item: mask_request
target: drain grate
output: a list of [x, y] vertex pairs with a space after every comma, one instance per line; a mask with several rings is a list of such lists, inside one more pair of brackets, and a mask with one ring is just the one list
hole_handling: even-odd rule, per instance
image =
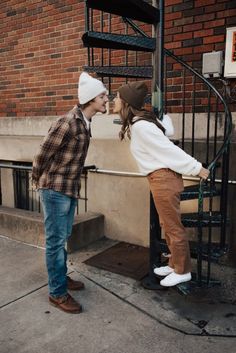
[[149, 249], [144, 247], [131, 244], [123, 242], [121, 242], [102, 252], [84, 261], [85, 264], [92, 266], [115, 273], [138, 280], [141, 280], [148, 273], [149, 265]]

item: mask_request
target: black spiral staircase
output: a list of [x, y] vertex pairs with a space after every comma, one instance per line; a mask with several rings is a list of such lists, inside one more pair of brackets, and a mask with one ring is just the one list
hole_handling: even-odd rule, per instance
[[[193, 282], [198, 286], [209, 286], [216, 283], [211, 277], [211, 262], [218, 262], [221, 256], [227, 252], [226, 228], [228, 223], [227, 214], [227, 199], [230, 137], [232, 128], [232, 117], [226, 103], [214, 86], [188, 64], [168, 50], [164, 49], [164, 65], [162, 69], [164, 73], [163, 111], [168, 112], [172, 109], [179, 111], [177, 124], [181, 126], [178, 138], [180, 147], [203, 163], [210, 171], [208, 182], [196, 181], [194, 185], [187, 186], [181, 196], [182, 201], [197, 199], [198, 204], [196, 213], [182, 213], [182, 222], [186, 228], [196, 228], [196, 239], [190, 242], [191, 256], [197, 259], [196, 277]], [[113, 87], [117, 87], [116, 78], [123, 78], [126, 83], [128, 79], [153, 79], [156, 62], [152, 66], [153, 54], [157, 49], [156, 38], [150, 36], [145, 32], [152, 33], [150, 28], [156, 28], [162, 15], [158, 9], [141, 0], [87, 0], [85, 8], [86, 14], [86, 30], [82, 38], [84, 46], [88, 48], [88, 65], [84, 69], [89, 72], [94, 72], [103, 79], [108, 86], [111, 96]], [[162, 263], [160, 254], [168, 251], [165, 241], [162, 239], [157, 214], [151, 202], [150, 243], [150, 269], [148, 277], [142, 282], [145, 287], [151, 289], [159, 288], [159, 285], [153, 275], [153, 267]], [[117, 57], [116, 53], [123, 54], [123, 60], [119, 66], [115, 65]], [[119, 33], [113, 33], [113, 22], [117, 27], [117, 23], [121, 23]], [[199, 140], [204, 143], [204, 152], [199, 147]], [[188, 291], [187, 287], [183, 285], [178, 286], [184, 292]], [[201, 127], [201, 137], [198, 136], [199, 130], [199, 118]], [[172, 93], [171, 99], [168, 97]]]

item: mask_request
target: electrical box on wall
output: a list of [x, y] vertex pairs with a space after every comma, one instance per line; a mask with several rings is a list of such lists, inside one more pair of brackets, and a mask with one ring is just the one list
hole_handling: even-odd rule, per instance
[[225, 57], [225, 61], [224, 76], [228, 78], [236, 78], [236, 27], [229, 27], [231, 28], [227, 28], [226, 37], [226, 42]]
[[203, 76], [208, 78], [212, 76], [215, 77], [220, 77], [222, 74], [222, 69], [223, 63], [222, 59], [223, 55], [222, 56], [222, 51], [218, 51], [216, 52], [204, 53], [203, 55], [203, 59], [202, 72]]

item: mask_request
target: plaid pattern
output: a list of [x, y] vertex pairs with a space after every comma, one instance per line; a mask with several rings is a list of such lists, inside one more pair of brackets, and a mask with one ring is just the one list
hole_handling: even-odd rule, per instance
[[83, 168], [89, 145], [90, 137], [90, 133], [87, 129], [82, 113], [78, 106], [75, 106], [69, 113], [55, 121], [51, 126], [47, 134], [42, 143], [39, 151], [36, 155], [33, 162], [32, 179], [33, 182], [37, 188], [43, 188], [52, 189], [72, 197], [78, 197], [80, 186], [80, 176]]

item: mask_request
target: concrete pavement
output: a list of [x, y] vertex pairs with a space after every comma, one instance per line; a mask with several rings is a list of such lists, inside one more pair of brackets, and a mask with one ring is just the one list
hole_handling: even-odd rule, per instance
[[[0, 353], [7, 353], [70, 353], [189, 353], [220, 353], [224, 350], [231, 353], [236, 352], [236, 315], [235, 304], [228, 295], [226, 303], [209, 303], [208, 298], [202, 298], [198, 302], [180, 295], [174, 290], [156, 292], [144, 290], [137, 281], [89, 266], [82, 263], [85, 259], [115, 244], [111, 240], [98, 241], [89, 247], [69, 256], [70, 271], [73, 278], [83, 280], [86, 286], [85, 291], [72, 293], [82, 303], [84, 310], [82, 314], [76, 315], [67, 314], [49, 305], [47, 291], [47, 278], [44, 265], [44, 250], [11, 240], [0, 236], [0, 268], [1, 284], [0, 307]], [[201, 319], [205, 326], [198, 324]]]

